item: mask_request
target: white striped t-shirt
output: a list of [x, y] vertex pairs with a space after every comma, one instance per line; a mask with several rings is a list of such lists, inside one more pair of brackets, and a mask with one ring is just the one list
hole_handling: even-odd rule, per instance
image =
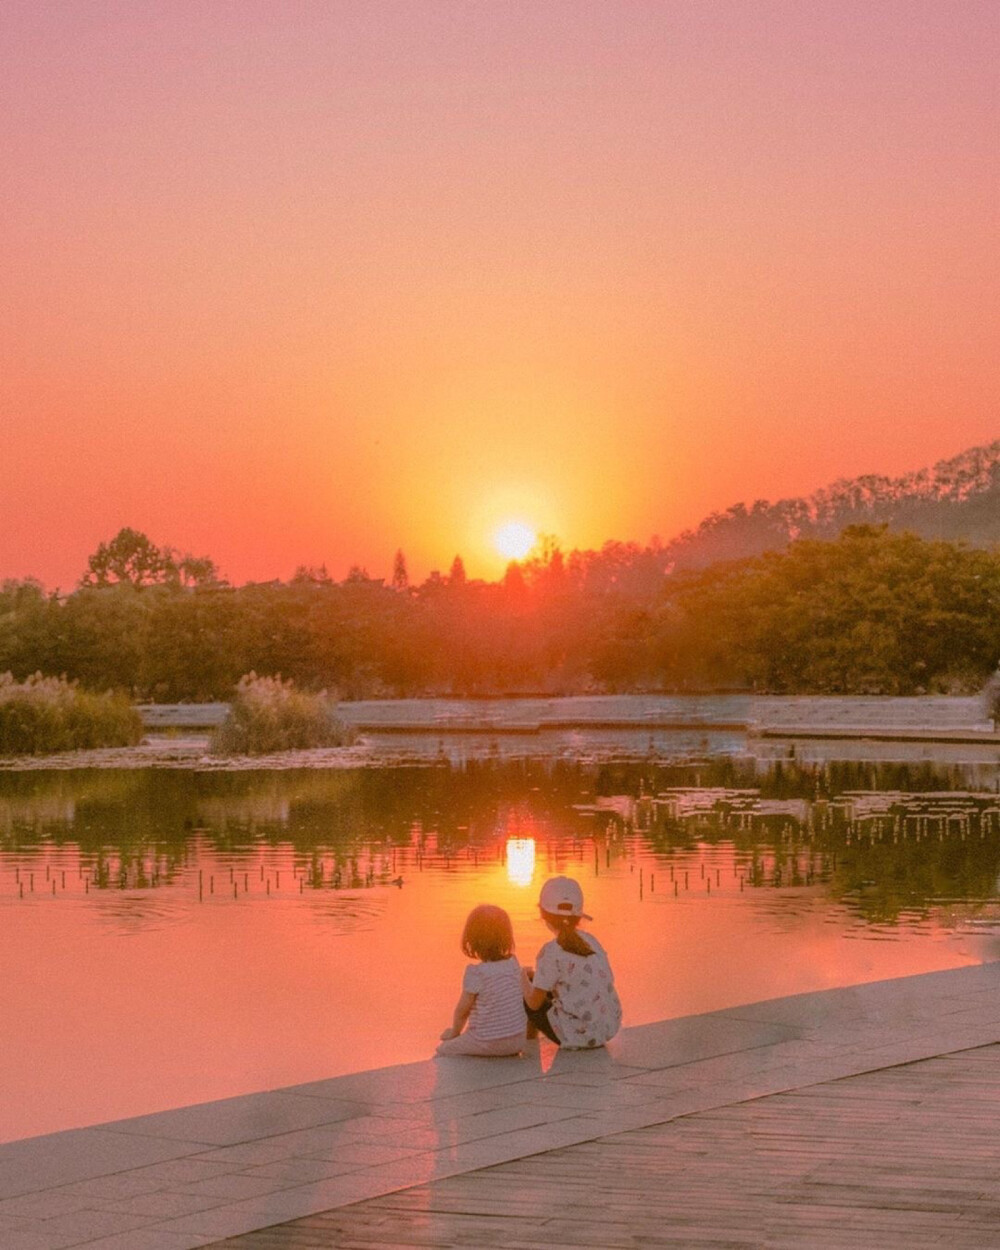
[[511, 1037], [524, 1032], [526, 1027], [521, 984], [520, 966], [515, 956], [503, 960], [483, 962], [467, 966], [463, 978], [463, 991], [476, 996], [468, 1024], [468, 1034], [484, 1041]]

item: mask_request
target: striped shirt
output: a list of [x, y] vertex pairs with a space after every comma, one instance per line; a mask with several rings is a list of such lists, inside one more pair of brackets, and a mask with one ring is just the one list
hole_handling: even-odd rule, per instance
[[521, 984], [520, 966], [515, 956], [503, 960], [483, 962], [467, 966], [463, 978], [463, 991], [476, 996], [468, 1024], [469, 1034], [483, 1041], [511, 1037], [524, 1033], [526, 1026]]

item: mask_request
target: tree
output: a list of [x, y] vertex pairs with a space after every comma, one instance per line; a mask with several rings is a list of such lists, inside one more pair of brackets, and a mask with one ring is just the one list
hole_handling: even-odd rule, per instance
[[456, 555], [452, 563], [448, 577], [449, 585], [455, 588], [465, 587], [467, 580], [464, 563], [459, 555]]
[[302, 584], [327, 585], [332, 584], [332, 579], [324, 563], [318, 566], [308, 565], [298, 565], [292, 579], [292, 583], [297, 585]]
[[195, 588], [217, 587], [225, 584], [221, 578], [215, 562], [208, 556], [196, 557], [188, 553], [182, 554], [170, 548], [163, 548], [163, 555], [166, 562], [165, 580], [180, 586]]
[[135, 588], [165, 582], [173, 566], [169, 553], [165, 554], [144, 534], [125, 526], [109, 543], [100, 543], [95, 553], [89, 557], [87, 570], [79, 583], [84, 587], [103, 587], [125, 583]]
[[157, 593], [137, 593], [126, 581], [113, 586], [85, 588], [68, 597], [60, 610], [58, 636], [50, 653], [53, 673], [62, 673], [89, 690], [123, 689], [137, 695], [141, 687], [143, 667], [148, 649], [149, 620], [159, 597]]
[[200, 588], [224, 585], [214, 561], [208, 556], [197, 557], [166, 546], [159, 549], [144, 533], [125, 527], [109, 543], [102, 543], [88, 561], [88, 569], [79, 582], [82, 588], [101, 588], [116, 585], [127, 585], [137, 588], [152, 585], [165, 585], [177, 587]]
[[409, 582], [407, 567], [405, 556], [401, 549], [397, 549], [394, 557], [391, 581], [391, 586], [395, 589], [401, 591], [407, 589]]

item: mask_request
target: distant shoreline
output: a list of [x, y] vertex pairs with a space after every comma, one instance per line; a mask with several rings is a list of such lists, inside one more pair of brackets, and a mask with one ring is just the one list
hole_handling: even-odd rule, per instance
[[517, 717], [501, 715], [516, 705], [511, 700], [389, 700], [340, 704], [340, 715], [362, 735], [355, 744], [250, 756], [210, 755], [208, 734], [225, 716], [227, 704], [147, 705], [142, 709], [148, 732], [140, 745], [0, 759], [0, 772], [106, 769], [178, 769], [213, 772], [430, 766], [460, 758], [511, 758], [523, 755], [585, 762], [665, 760], [734, 751], [742, 738], [743, 749], [774, 754], [786, 748], [793, 756], [801, 745], [885, 743], [1000, 749], [1000, 736], [986, 718], [980, 698], [951, 696], [882, 697], [876, 696], [587, 696], [517, 700]]

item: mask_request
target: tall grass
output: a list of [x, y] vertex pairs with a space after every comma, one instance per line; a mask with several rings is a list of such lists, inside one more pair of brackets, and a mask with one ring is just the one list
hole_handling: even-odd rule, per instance
[[0, 674], [0, 755], [41, 754], [78, 749], [134, 745], [143, 737], [143, 726], [139, 712], [125, 695], [112, 693], [98, 694], [84, 691], [64, 677], [45, 677], [39, 672], [20, 683], [9, 672]]
[[335, 716], [337, 701], [325, 692], [310, 694], [296, 689], [292, 681], [283, 681], [280, 676], [262, 678], [251, 672], [240, 679], [226, 720], [212, 736], [212, 750], [218, 754], [260, 754], [315, 747], [346, 745], [354, 739], [354, 732]]

